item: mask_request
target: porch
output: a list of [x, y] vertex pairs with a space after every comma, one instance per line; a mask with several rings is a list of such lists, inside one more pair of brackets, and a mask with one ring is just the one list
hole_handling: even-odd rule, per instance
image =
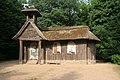
[[35, 63], [36, 64], [40, 64], [41, 62], [40, 63], [41, 57], [41, 41], [31, 41], [23, 40], [19, 40], [19, 45], [20, 43], [19, 48], [19, 62], [20, 64], [25, 63], [29, 63], [27, 62], [34, 61]]

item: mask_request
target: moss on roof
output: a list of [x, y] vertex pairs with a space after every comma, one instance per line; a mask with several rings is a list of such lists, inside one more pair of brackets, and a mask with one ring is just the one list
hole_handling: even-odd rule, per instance
[[89, 27], [85, 26], [74, 26], [70, 27], [52, 27], [54, 28], [50, 27], [45, 29], [42, 29], [43, 36], [44, 35], [47, 39], [48, 40], [66, 40], [73, 39], [71, 40], [76, 39], [88, 39], [100, 41], [93, 33], [89, 31]]

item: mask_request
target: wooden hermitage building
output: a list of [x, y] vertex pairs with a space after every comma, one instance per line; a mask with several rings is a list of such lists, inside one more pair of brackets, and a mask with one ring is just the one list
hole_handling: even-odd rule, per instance
[[96, 62], [96, 57], [95, 59], [96, 53], [96, 49], [95, 44], [101, 40], [99, 39], [90, 31], [88, 26], [81, 26], [57, 27], [39, 28], [35, 23], [37, 17], [41, 17], [41, 15], [36, 8], [28, 8], [21, 11], [26, 15], [26, 21], [19, 31], [13, 38], [14, 39], [19, 40], [19, 63], [30, 63], [31, 61], [35, 63], [36, 64], [54, 63], [74, 62], [81, 63], [91, 64]]

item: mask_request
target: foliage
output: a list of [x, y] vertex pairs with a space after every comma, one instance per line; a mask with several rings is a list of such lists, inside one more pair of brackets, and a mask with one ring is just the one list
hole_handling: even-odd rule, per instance
[[0, 22], [0, 60], [3, 59], [17, 58], [17, 55], [16, 57], [18, 49], [16, 48], [17, 46], [15, 45], [19, 45], [14, 41], [12, 39], [12, 37], [17, 33], [18, 29], [20, 29], [21, 24], [23, 20], [22, 19], [21, 15], [22, 15], [20, 11], [21, 9], [21, 5], [15, 0], [2, 0], [0, 4], [0, 19], [1, 17]]
[[57, 26], [71, 26], [75, 25], [88, 24], [88, 15], [89, 5], [87, 5], [83, 2], [79, 0], [32, 0], [32, 4], [34, 4], [39, 10], [42, 14], [42, 17], [38, 19], [38, 25], [42, 27]]
[[112, 55], [111, 58], [111, 62], [116, 64], [120, 65], [120, 55], [116, 54], [114, 55]]
[[110, 56], [114, 55], [115, 54], [119, 54], [120, 56], [120, 40], [119, 42], [120, 36], [119, 37], [120, 33], [120, 27], [119, 29], [120, 23], [120, 8], [119, 3], [120, 5], [120, 0], [92, 0], [91, 5], [91, 9], [89, 19], [89, 25], [92, 30], [94, 33], [95, 34], [101, 39], [101, 44], [98, 44], [97, 47], [98, 52], [96, 53], [98, 53], [97, 58], [103, 59], [108, 61], [110, 60]]

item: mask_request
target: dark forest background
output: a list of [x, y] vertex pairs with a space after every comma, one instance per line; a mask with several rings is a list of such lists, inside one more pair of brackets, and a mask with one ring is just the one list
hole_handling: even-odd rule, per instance
[[[115, 63], [120, 64], [120, 0], [29, 0], [29, 5], [33, 5], [39, 10], [42, 15], [42, 17], [38, 18], [37, 23], [38, 26], [41, 27], [48, 27], [53, 26], [51, 27], [66, 26], [72, 26], [83, 25], [87, 25], [89, 26], [91, 31], [99, 38], [101, 39], [101, 40], [100, 44], [97, 44], [97, 59]], [[1, 4], [0, 2], [0, 60], [7, 60], [18, 59], [19, 50], [19, 45], [18, 41], [12, 40], [12, 38], [18, 31], [22, 26], [23, 25], [25, 20], [25, 16], [21, 13], [21, 11], [23, 8], [23, 4], [27, 3], [26, 2], [26, 0], [0, 0]]]

